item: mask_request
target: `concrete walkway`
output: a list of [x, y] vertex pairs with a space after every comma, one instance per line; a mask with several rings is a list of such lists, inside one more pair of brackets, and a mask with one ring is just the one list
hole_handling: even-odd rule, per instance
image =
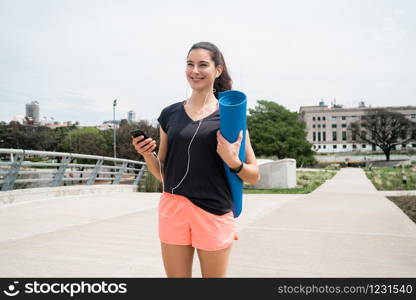
[[[377, 192], [360, 169], [343, 169], [314, 192], [307, 195], [288, 195], [268, 194], [244, 195], [244, 211], [237, 221], [240, 240], [235, 242], [230, 260], [228, 277], [416, 277], [416, 225], [390, 201]], [[157, 233], [157, 206], [160, 193], [141, 193], [99, 188], [102, 192], [83, 194], [55, 198], [0, 205], [0, 277], [165, 277]], [[200, 277], [199, 262], [195, 254], [194, 277]]]
[[416, 277], [416, 225], [396, 206], [375, 189], [362, 170], [354, 168], [343, 168], [331, 179], [310, 194], [294, 199], [248, 226], [240, 235], [241, 240], [237, 243], [232, 256], [229, 275], [241, 277]]
[[[79, 186], [77, 193], [73, 187], [57, 188], [53, 195], [48, 187], [43, 192], [49, 197], [42, 199], [37, 188], [32, 191], [36, 200], [29, 200], [22, 196], [23, 191], [0, 193], [0, 277], [165, 277], [157, 230], [157, 209], [160, 193], [135, 193], [130, 187], [98, 185], [100, 186]], [[237, 228], [240, 232], [268, 212], [278, 208], [300, 195], [247, 195], [244, 205], [245, 213], [238, 220]], [[200, 277], [199, 262], [195, 254], [194, 277]], [[25, 189], [26, 198], [32, 192]]]

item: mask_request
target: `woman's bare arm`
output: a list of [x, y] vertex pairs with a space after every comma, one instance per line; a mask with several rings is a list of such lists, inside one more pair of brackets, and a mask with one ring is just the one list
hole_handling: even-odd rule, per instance
[[[255, 154], [252, 148], [248, 130], [246, 130], [246, 134], [245, 153], [246, 160], [241, 171], [237, 175], [245, 182], [254, 185], [258, 183], [260, 179], [260, 174], [256, 159]], [[237, 157], [236, 160], [229, 165], [230, 168], [236, 168], [240, 166], [241, 162]]]
[[162, 181], [161, 175], [160, 173], [164, 174], [164, 163], [167, 153], [168, 141], [168, 137], [161, 127], [160, 128], [160, 142], [158, 154], [159, 159], [150, 152], [155, 148], [149, 148], [149, 151], [143, 153], [142, 155], [146, 162], [148, 170], [149, 170], [154, 177], [160, 181]]

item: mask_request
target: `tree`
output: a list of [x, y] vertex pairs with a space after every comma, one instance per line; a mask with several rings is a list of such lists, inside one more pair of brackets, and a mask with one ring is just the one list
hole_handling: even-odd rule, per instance
[[58, 146], [58, 151], [67, 152], [77, 153], [81, 154], [100, 155], [105, 155], [106, 141], [103, 136], [97, 128], [91, 127], [85, 127], [74, 130], [68, 132], [68, 133]]
[[58, 146], [64, 139], [69, 133], [70, 131], [75, 130], [78, 128], [74, 125], [70, 126], [58, 127], [54, 129], [56, 144], [54, 149], [50, 151], [57, 151], [57, 148]]
[[33, 149], [44, 151], [53, 151], [56, 149], [57, 145], [56, 132], [52, 129], [49, 128], [45, 126], [38, 126], [40, 127], [35, 127], [33, 134], [34, 139], [32, 141], [32, 145]]
[[313, 155], [312, 146], [306, 139], [305, 123], [300, 120], [296, 112], [291, 112], [283, 106], [271, 101], [259, 100], [255, 109], [249, 109], [249, 114], [247, 117], [247, 123], [254, 152], [258, 155], [271, 156], [277, 156], [280, 158], [295, 158], [298, 166], [303, 165], [312, 165], [315, 161]]
[[390, 159], [390, 153], [393, 148], [394, 150], [395, 145], [408, 143], [410, 141], [416, 139], [416, 124], [408, 119], [402, 114], [384, 109], [370, 109], [365, 115], [361, 117], [361, 120], [351, 123], [349, 127], [353, 136], [357, 137], [357, 140], [361, 142], [366, 142], [370, 144], [378, 146], [384, 153], [388, 162]]
[[131, 140], [130, 131], [134, 129], [134, 127], [128, 123], [127, 119], [123, 119], [120, 123], [119, 129], [117, 131], [117, 156], [120, 157], [133, 160], [138, 160], [138, 155], [133, 146]]
[[[160, 138], [159, 135], [159, 128], [153, 126], [146, 120], [141, 120], [138, 122], [133, 124], [129, 124], [126, 120], [122, 120], [119, 129], [117, 133], [117, 152], [120, 157], [126, 158], [134, 160], [137, 160], [142, 157], [137, 153], [132, 144], [130, 133], [131, 130], [139, 129], [143, 131], [151, 138], [155, 140], [157, 145], [159, 145]], [[153, 150], [157, 153], [158, 149]]]
[[30, 150], [51, 151], [55, 151], [57, 144], [56, 135], [55, 131], [45, 126], [23, 125], [18, 122], [13, 121], [8, 124], [4, 123], [0, 124], [0, 139], [2, 148], [10, 148]]
[[[109, 128], [111, 129], [107, 129], [100, 132], [101, 135], [104, 139], [104, 148], [102, 149], [104, 152], [105, 153], [104, 156], [111, 157], [115, 156], [114, 155], [113, 148], [114, 139], [113, 141], [113, 129]], [[118, 154], [117, 157], [119, 157]]]

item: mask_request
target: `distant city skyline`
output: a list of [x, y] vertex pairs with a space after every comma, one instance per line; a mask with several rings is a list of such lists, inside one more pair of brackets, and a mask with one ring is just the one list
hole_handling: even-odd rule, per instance
[[[383, 106], [374, 106], [368, 105], [363, 101], [359, 101], [356, 106], [346, 106], [340, 103], [337, 103], [335, 100], [328, 103], [322, 99], [316, 104], [312, 104], [305, 107], [322, 106], [327, 106], [331, 108], [335, 106], [345, 108], [378, 108], [376, 107], [385, 108], [392, 107], [397, 108], [410, 107], [414, 107], [416, 106], [411, 104], [399, 106], [395, 105]], [[45, 123], [49, 124], [54, 123], [65, 123], [69, 122], [74, 123], [79, 123], [80, 126], [96, 126], [105, 124], [114, 121], [109, 119], [97, 121], [100, 123], [93, 124], [91, 123], [87, 125], [86, 124], [82, 124], [77, 120], [60, 120], [56, 119], [52, 116], [39, 116], [38, 118], [41, 124]], [[128, 121], [129, 123], [133, 122], [137, 122], [143, 119], [136, 118], [136, 114], [133, 110], [129, 110], [126, 115], [114, 120], [118, 122], [124, 119]], [[0, 120], [7, 123], [11, 121], [18, 121], [22, 123], [25, 117], [24, 113], [12, 116], [9, 120]], [[40, 103], [37, 101], [33, 101], [26, 104], [26, 117], [31, 117], [27, 115], [27, 111], [28, 105], [36, 103], [40, 109]], [[301, 105], [297, 111], [297, 113], [302, 107]], [[152, 121], [148, 119], [145, 118], [145, 120]], [[37, 114], [39, 115], [39, 110]], [[153, 121], [155, 124], [155, 119]]]
[[[41, 116], [40, 109], [41, 111], [41, 106], [39, 102], [35, 100], [25, 104], [25, 113], [20, 114], [12, 116], [9, 120], [0, 120], [1, 121], [9, 123], [11, 121], [17, 121], [21, 123], [25, 122], [25, 117], [28, 118], [36, 123], [44, 124], [61, 123], [65, 123], [70, 122], [75, 123], [80, 121], [76, 120], [58, 120], [51, 116]], [[137, 121], [135, 112], [133, 110], [129, 110], [126, 116], [115, 120], [120, 121], [124, 119], [128, 120], [129, 123]], [[109, 120], [101, 120], [101, 122], [96, 124], [88, 124], [91, 125], [102, 125]], [[87, 125], [79, 124], [82, 126], [86, 126]]]
[[149, 2], [127, 1], [54, 1], [50, 0], [28, 1], [0, 1], [0, 121], [9, 121], [13, 116], [24, 115], [24, 105], [36, 99], [42, 106], [40, 115], [63, 121], [79, 121], [82, 126], [101, 124], [103, 120], [112, 119], [112, 101], [117, 98], [116, 119], [126, 118], [129, 110], [135, 111], [137, 120], [146, 119], [154, 123], [164, 107], [189, 97], [191, 92], [185, 77], [186, 54], [194, 42], [209, 41], [217, 45], [224, 55], [235, 89], [243, 91], [248, 97], [248, 108], [254, 108], [258, 99], [274, 101], [293, 111], [298, 111], [300, 106], [317, 105], [322, 98], [329, 106], [333, 100], [347, 107], [357, 107], [360, 100], [371, 106], [411, 105], [415, 103], [416, 87], [416, 57], [415, 20], [416, 2], [408, 0], [388, 1], [355, 0], [319, 1], [298, 0], [288, 1], [226, 1], [212, 0], [209, 4], [195, 1], [153, 1]]

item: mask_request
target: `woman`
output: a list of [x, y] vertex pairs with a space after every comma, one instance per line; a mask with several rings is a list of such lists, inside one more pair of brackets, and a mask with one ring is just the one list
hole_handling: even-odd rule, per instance
[[133, 138], [132, 142], [137, 152], [143, 156], [149, 170], [157, 179], [162, 181], [164, 190], [159, 203], [159, 235], [165, 271], [168, 277], [192, 277], [192, 267], [194, 252], [196, 247], [200, 262], [202, 277], [225, 277], [232, 241], [238, 239], [235, 229], [234, 216], [232, 210], [232, 200], [223, 165], [224, 161], [243, 181], [255, 185], [260, 179], [259, 171], [248, 133], [246, 131], [246, 163], [241, 162], [238, 157], [242, 136], [242, 131], [236, 142], [230, 144], [219, 132], [220, 122], [217, 96], [220, 91], [230, 90], [233, 86], [222, 54], [213, 43], [201, 42], [192, 46], [187, 55], [186, 77], [192, 89], [192, 94], [189, 99], [171, 104], [163, 109], [158, 119], [160, 126], [160, 143], [158, 158], [151, 153], [156, 147], [156, 142], [151, 138], [142, 141], [143, 136]]

